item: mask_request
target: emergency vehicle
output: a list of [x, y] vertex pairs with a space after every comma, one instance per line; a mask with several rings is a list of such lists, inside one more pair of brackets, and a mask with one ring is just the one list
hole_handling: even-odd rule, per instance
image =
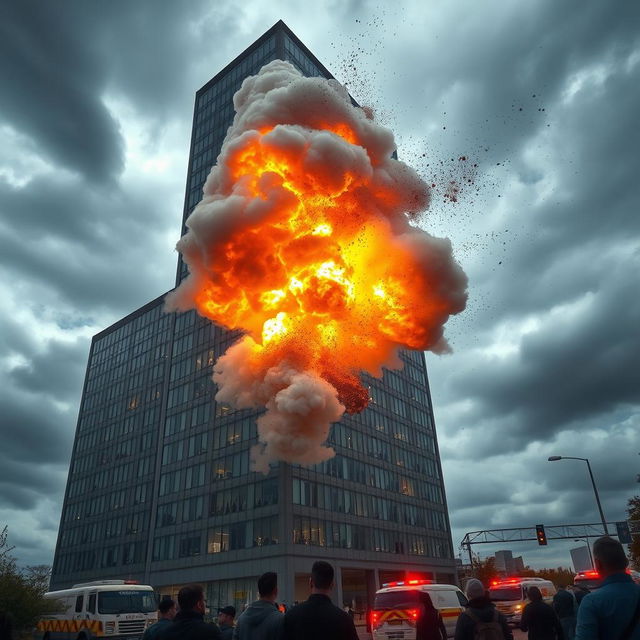
[[596, 570], [589, 570], [585, 571], [581, 571], [576, 574], [574, 578], [574, 585], [579, 586], [590, 591], [597, 589], [601, 586], [602, 580], [598, 571]]
[[44, 595], [45, 599], [54, 601], [54, 612], [44, 616], [39, 620], [34, 637], [38, 640], [91, 640], [98, 637], [105, 637], [124, 640], [140, 640], [145, 629], [157, 621], [157, 599], [152, 587], [127, 580], [105, 580], [78, 584], [69, 589], [49, 592]]
[[[574, 578], [574, 585], [579, 586], [590, 591], [598, 589], [602, 584], [603, 580], [597, 570], [588, 570], [586, 571], [582, 571], [577, 573]], [[635, 571], [627, 568], [626, 571], [638, 585], [640, 583], [640, 572]]]
[[535, 586], [540, 590], [544, 602], [551, 604], [556, 593], [555, 585], [551, 581], [536, 577], [515, 577], [492, 581], [489, 590], [489, 597], [495, 604], [499, 612], [503, 614], [509, 623], [520, 623], [523, 609], [528, 602], [527, 591], [529, 587]]
[[430, 596], [434, 606], [440, 611], [449, 637], [454, 635], [457, 620], [467, 603], [467, 599], [460, 589], [454, 585], [436, 584], [431, 580], [413, 579], [386, 583], [376, 592], [373, 609], [370, 613], [371, 632], [373, 640], [416, 640], [416, 624], [422, 612], [422, 605], [420, 601], [420, 592], [427, 592]]

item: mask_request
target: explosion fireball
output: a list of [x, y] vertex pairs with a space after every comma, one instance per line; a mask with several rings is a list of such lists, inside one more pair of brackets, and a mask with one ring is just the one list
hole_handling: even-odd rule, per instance
[[445, 321], [465, 308], [467, 279], [460, 266], [453, 260], [450, 240], [435, 238], [410, 223], [429, 205], [429, 188], [411, 168], [392, 157], [395, 147], [392, 133], [374, 122], [371, 112], [353, 106], [346, 90], [337, 81], [303, 77], [289, 62], [273, 61], [245, 80], [234, 98], [236, 116], [203, 189], [204, 195], [187, 220], [188, 231], [176, 245], [191, 273], [167, 299], [168, 310], [196, 309], [200, 314], [229, 329], [242, 329], [245, 335], [215, 362], [213, 380], [218, 386], [216, 400], [239, 408], [266, 407], [266, 412], [257, 419], [260, 444], [251, 451], [254, 469], [266, 472], [272, 459], [313, 465], [335, 455], [325, 444], [331, 424], [347, 412], [358, 412], [366, 408], [370, 396], [358, 377], [363, 370], [380, 377], [383, 367], [396, 368], [402, 365], [396, 353], [400, 347], [441, 352], [448, 348], [442, 332]]

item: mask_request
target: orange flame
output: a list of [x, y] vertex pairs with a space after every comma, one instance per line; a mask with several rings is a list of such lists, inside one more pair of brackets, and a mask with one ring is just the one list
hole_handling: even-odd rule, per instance
[[[259, 75], [246, 81], [234, 100], [239, 111], [205, 187], [205, 196], [187, 222], [190, 231], [177, 244], [192, 272], [172, 296], [168, 306], [178, 310], [195, 306], [200, 314], [223, 326], [245, 330], [241, 358], [220, 359], [214, 375], [222, 397], [241, 407], [263, 403], [281, 418], [259, 422], [261, 441], [273, 449], [269, 456], [310, 464], [330, 455], [313, 450], [328, 434], [327, 416], [320, 418], [314, 434], [309, 433], [309, 416], [318, 406], [295, 407], [283, 418], [283, 389], [292, 390], [299, 374], [327, 382], [346, 412], [361, 411], [368, 403], [368, 393], [357, 377], [362, 370], [379, 376], [383, 365], [393, 364], [398, 347], [444, 350], [443, 327], [449, 315], [464, 309], [466, 278], [452, 258], [449, 241], [435, 238], [410, 225], [411, 214], [428, 205], [428, 188], [409, 167], [392, 158], [393, 137], [350, 103], [345, 91], [318, 78], [303, 78], [287, 63], [278, 62], [265, 66]], [[288, 370], [272, 385], [270, 372]], [[299, 423], [290, 416], [299, 412]]]

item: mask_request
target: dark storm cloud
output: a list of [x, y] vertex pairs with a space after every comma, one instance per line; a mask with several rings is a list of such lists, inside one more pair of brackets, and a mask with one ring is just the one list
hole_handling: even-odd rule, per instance
[[242, 13], [230, 5], [212, 5], [204, 1], [178, 3], [167, 0], [143, 0], [134, 3], [118, 0], [109, 3], [75, 0], [55, 4], [27, 0], [17, 3], [4, 3], [0, 30], [0, 71], [3, 77], [3, 90], [0, 95], [0, 119], [32, 138], [51, 161], [87, 177], [91, 181], [112, 183], [124, 169], [124, 142], [118, 123], [105, 105], [107, 94], [123, 96], [160, 129], [163, 120], [176, 118], [176, 107], [191, 106], [194, 90], [211, 76], [192, 77], [194, 62], [213, 53], [235, 52], [228, 34], [241, 29]]
[[63, 5], [28, 1], [4, 3], [0, 23], [0, 73], [3, 78], [3, 89], [0, 93], [0, 118], [37, 140], [43, 150], [53, 161], [98, 181], [110, 180], [118, 175], [123, 167], [123, 143], [117, 124], [101, 102], [101, 93], [105, 78], [104, 66], [96, 55], [90, 40], [81, 33], [74, 30]]
[[79, 340], [70, 344], [50, 340], [46, 350], [31, 357], [27, 364], [14, 367], [8, 374], [9, 378], [21, 389], [57, 400], [66, 399], [73, 401], [78, 396], [88, 354], [88, 346], [85, 340]]
[[[163, 233], [170, 233], [165, 226], [172, 220], [170, 202], [149, 205], [147, 194], [133, 187], [126, 191], [119, 189], [92, 189], [76, 178], [43, 175], [36, 177], [23, 188], [0, 183], [0, 211], [5, 222], [0, 221], [0, 265], [15, 278], [28, 282], [38, 294], [33, 298], [47, 304], [56, 300], [72, 307], [75, 313], [95, 314], [99, 309], [110, 309], [114, 313], [127, 313], [171, 287], [174, 256], [164, 249], [162, 267], [149, 256], [160, 252], [156, 245], [164, 243]], [[145, 243], [132, 243], [127, 239], [144, 236]], [[137, 278], [129, 277], [134, 269]]]

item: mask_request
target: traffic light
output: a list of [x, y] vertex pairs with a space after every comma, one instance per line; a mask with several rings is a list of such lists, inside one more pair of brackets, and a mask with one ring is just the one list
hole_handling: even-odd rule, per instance
[[536, 534], [537, 540], [539, 545], [548, 545], [547, 541], [544, 525], [540, 524], [536, 526]]

